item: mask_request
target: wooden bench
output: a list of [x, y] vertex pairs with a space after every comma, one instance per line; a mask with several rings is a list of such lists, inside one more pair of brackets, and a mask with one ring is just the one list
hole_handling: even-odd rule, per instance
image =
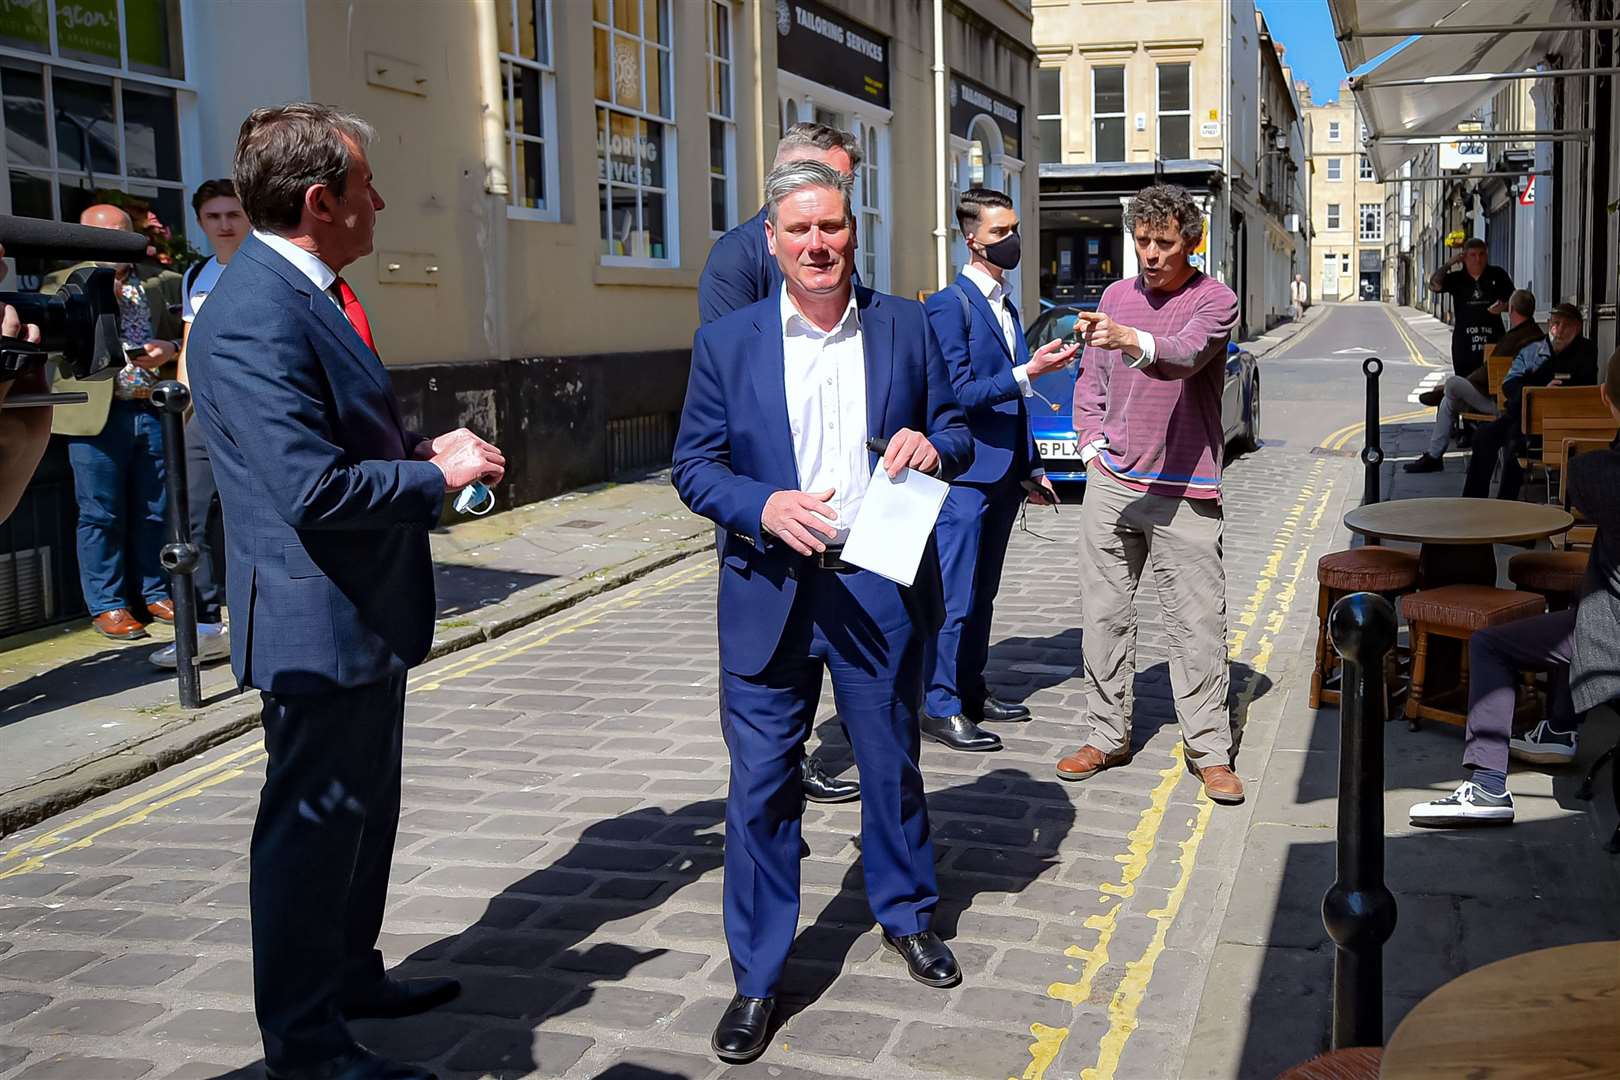
[[1523, 389], [1522, 408], [1522, 431], [1540, 440], [1540, 451], [1533, 448], [1522, 459], [1528, 468], [1539, 464], [1547, 470], [1549, 502], [1557, 496], [1551, 476], [1561, 471], [1563, 462], [1563, 441], [1568, 438], [1583, 439], [1613, 439], [1616, 429], [1614, 419], [1603, 404], [1598, 386], [1554, 386], [1530, 387]]
[[[1504, 405], [1502, 386], [1514, 360], [1513, 356], [1500, 355], [1494, 352], [1486, 357], [1488, 393], [1496, 401], [1498, 415]], [[1484, 422], [1494, 419], [1495, 415], [1469, 411], [1461, 414], [1461, 418], [1465, 420]]]
[[[1567, 485], [1562, 485], [1561, 507], [1575, 518], [1576, 524], [1558, 540], [1558, 546], [1574, 551], [1590, 551], [1595, 539], [1596, 527], [1590, 520], [1583, 517], [1579, 510], [1572, 505]], [[1578, 453], [1596, 449], [1607, 449], [1612, 440], [1565, 438], [1562, 445], [1563, 461], [1567, 462]]]

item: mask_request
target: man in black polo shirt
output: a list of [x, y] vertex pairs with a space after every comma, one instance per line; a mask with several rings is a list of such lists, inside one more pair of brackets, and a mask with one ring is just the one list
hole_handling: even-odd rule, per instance
[[1501, 317], [1515, 288], [1507, 272], [1498, 266], [1487, 265], [1487, 249], [1484, 240], [1473, 238], [1466, 242], [1460, 255], [1453, 259], [1446, 271], [1437, 271], [1428, 279], [1431, 291], [1452, 297], [1454, 318], [1452, 342], [1452, 357], [1455, 373], [1465, 377], [1484, 364], [1487, 347], [1505, 333]]

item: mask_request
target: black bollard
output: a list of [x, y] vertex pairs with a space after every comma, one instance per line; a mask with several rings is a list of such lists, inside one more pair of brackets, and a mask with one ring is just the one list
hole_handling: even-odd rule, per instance
[[[1362, 365], [1366, 379], [1366, 403], [1365, 444], [1360, 456], [1365, 468], [1363, 505], [1370, 505], [1381, 501], [1381, 468], [1384, 458], [1381, 443], [1379, 396], [1379, 379], [1384, 366], [1382, 360], [1374, 356], [1366, 359]], [[1369, 539], [1367, 543], [1376, 544], [1376, 539]]]
[[183, 708], [199, 708], [202, 703], [199, 668], [197, 662], [196, 601], [192, 578], [198, 562], [198, 550], [191, 538], [188, 504], [188, 488], [185, 465], [184, 414], [191, 400], [186, 385], [174, 380], [164, 380], [153, 389], [151, 403], [160, 411], [163, 427], [169, 540], [160, 553], [161, 563], [171, 576], [171, 596], [175, 612], [175, 636], [179, 702]]
[[1385, 662], [1397, 639], [1397, 622], [1393, 605], [1377, 594], [1363, 592], [1346, 595], [1334, 604], [1329, 617], [1331, 639], [1342, 659], [1340, 755], [1336, 857], [1337, 877], [1322, 901], [1323, 923], [1335, 944], [1332, 1049], [1382, 1045], [1382, 947], [1396, 927], [1396, 901], [1383, 882], [1384, 714], [1387, 709]]

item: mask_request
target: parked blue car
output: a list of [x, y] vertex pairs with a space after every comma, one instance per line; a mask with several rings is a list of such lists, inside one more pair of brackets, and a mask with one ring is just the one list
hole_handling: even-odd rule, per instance
[[[1032, 432], [1049, 476], [1055, 481], [1084, 482], [1085, 477], [1072, 416], [1074, 386], [1080, 370], [1078, 359], [1071, 366], [1037, 377], [1032, 384], [1036, 394], [1029, 401]], [[1260, 379], [1256, 357], [1232, 343], [1228, 348], [1222, 409], [1224, 434], [1230, 451], [1246, 452], [1260, 447]], [[1089, 299], [1079, 303], [1051, 307], [1040, 314], [1027, 329], [1026, 336], [1031, 351], [1056, 338], [1072, 339], [1078, 312], [1096, 310], [1097, 300]]]

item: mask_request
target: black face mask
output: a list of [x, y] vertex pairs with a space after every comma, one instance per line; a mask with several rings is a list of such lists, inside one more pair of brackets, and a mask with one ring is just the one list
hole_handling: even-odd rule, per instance
[[1021, 238], [1015, 231], [997, 242], [983, 247], [983, 257], [992, 264], [1004, 270], [1016, 269], [1021, 257]]

